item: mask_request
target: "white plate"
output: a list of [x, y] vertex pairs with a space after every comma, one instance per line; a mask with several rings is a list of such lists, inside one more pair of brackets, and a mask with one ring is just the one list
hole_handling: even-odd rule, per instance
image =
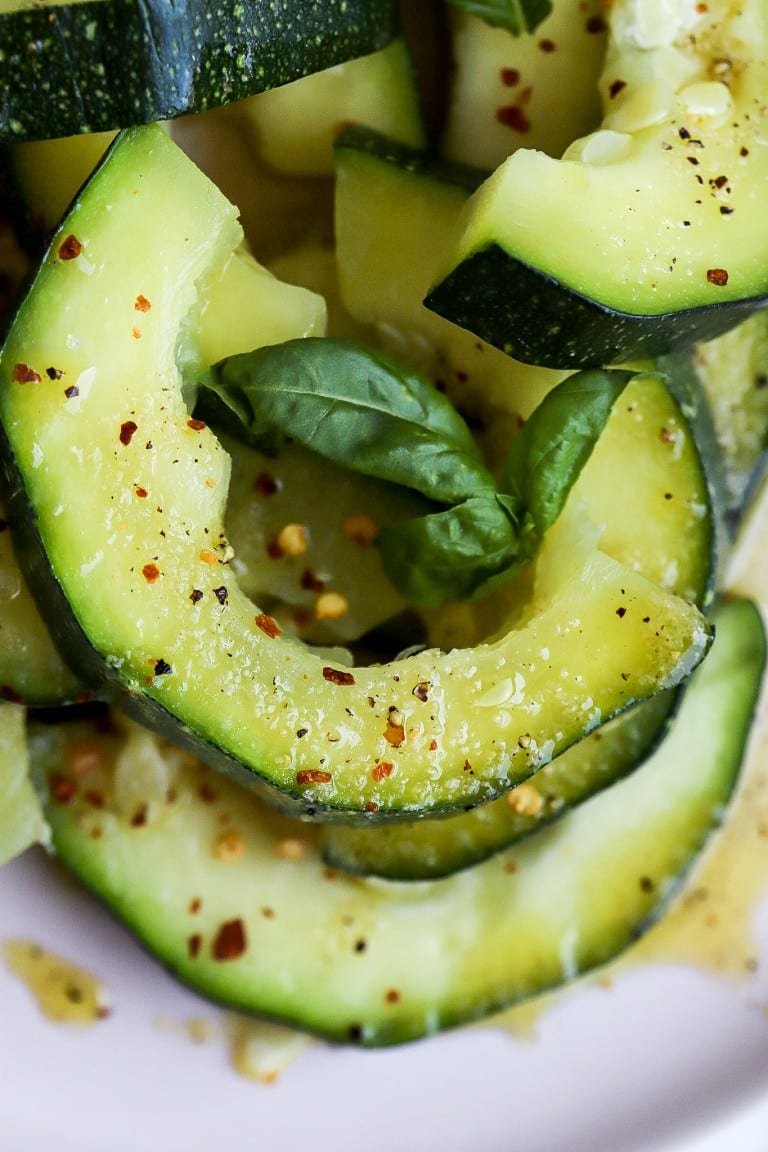
[[[593, 978], [547, 1002], [533, 1020], [530, 1037], [487, 1025], [401, 1048], [371, 1053], [312, 1045], [270, 1086], [244, 1078], [231, 1067], [227, 1016], [176, 985], [95, 902], [81, 892], [40, 853], [30, 852], [0, 872], [0, 939], [27, 938], [97, 973], [110, 989], [113, 1013], [87, 1030], [52, 1023], [41, 1014], [26, 987], [0, 965], [0, 1152], [206, 1152], [223, 1147], [271, 1152], [393, 1152], [583, 1152], [638, 1152], [642, 1149], [673, 1149], [688, 1152], [764, 1152], [768, 1147], [768, 899], [754, 905], [755, 942], [739, 929], [738, 891], [744, 886], [756, 888], [732, 855], [713, 856], [724, 889], [711, 906], [712, 938], [738, 969], [748, 957], [760, 957], [757, 969], [734, 980], [696, 966], [642, 961], [612, 969], [610, 982]], [[742, 818], [754, 822], [768, 803], [768, 787], [741, 805]], [[750, 773], [753, 780], [768, 757], [765, 743], [754, 743]], [[764, 856], [752, 854], [750, 867], [762, 866], [768, 890], [768, 840]], [[663, 930], [655, 954], [675, 951]]]

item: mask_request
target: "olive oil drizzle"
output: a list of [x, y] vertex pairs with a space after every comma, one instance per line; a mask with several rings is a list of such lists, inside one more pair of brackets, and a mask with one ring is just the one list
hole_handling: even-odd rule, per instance
[[105, 987], [99, 978], [83, 968], [29, 940], [13, 938], [2, 941], [2, 955], [7, 967], [29, 990], [43, 1015], [52, 1022], [88, 1027], [107, 1017], [110, 1013], [109, 998]]

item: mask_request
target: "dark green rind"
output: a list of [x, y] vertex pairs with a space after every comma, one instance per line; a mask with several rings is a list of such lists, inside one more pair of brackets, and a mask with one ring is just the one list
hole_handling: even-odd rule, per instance
[[202, 111], [288, 82], [384, 47], [398, 30], [392, 0], [272, 0], [268, 3], [246, 0], [234, 5], [201, 0], [172, 3], [161, 0], [95, 0], [91, 2], [21, 8], [0, 15], [0, 140], [44, 138], [105, 130], [176, 117], [182, 113]]
[[515, 259], [499, 245], [490, 245], [465, 259], [426, 295], [425, 306], [521, 362], [559, 369], [599, 367], [663, 355], [721, 335], [752, 314], [768, 306], [768, 294], [728, 302], [654, 315], [623, 313], [611, 309], [571, 289], [535, 268]]
[[[46, 802], [55, 850], [64, 864], [111, 908], [154, 956], [186, 984], [218, 1002], [284, 1022], [337, 1041], [374, 1046], [407, 1042], [481, 1017], [571, 981], [621, 954], [662, 914], [699, 851], [721, 821], [739, 773], [765, 665], [765, 637], [760, 615], [748, 601], [731, 601], [718, 613], [718, 634], [710, 656], [696, 673], [670, 736], [641, 770], [514, 850], [455, 877], [420, 887], [328, 876], [316, 850], [316, 833], [257, 806], [244, 792], [191, 773], [144, 823], [131, 824], [129, 812], [113, 814], [107, 779], [105, 808], [93, 808], [79, 786], [65, 803]], [[58, 728], [52, 741], [32, 741], [37, 778], [66, 771], [66, 729]], [[208, 850], [226, 811], [247, 842], [243, 859], [221, 864]], [[240, 917], [247, 946], [239, 959], [215, 960], [211, 942], [221, 923]], [[286, 836], [306, 841], [300, 859], [287, 859], [278, 846]], [[191, 914], [190, 899], [203, 896], [199, 912]], [[203, 783], [221, 791], [199, 796]]]
[[448, 161], [433, 151], [415, 148], [394, 140], [385, 134], [360, 124], [347, 124], [335, 139], [334, 147], [337, 152], [349, 149], [371, 155], [381, 162], [413, 174], [437, 180], [441, 183], [454, 185], [466, 191], [468, 195], [475, 191], [488, 176], [488, 172]]

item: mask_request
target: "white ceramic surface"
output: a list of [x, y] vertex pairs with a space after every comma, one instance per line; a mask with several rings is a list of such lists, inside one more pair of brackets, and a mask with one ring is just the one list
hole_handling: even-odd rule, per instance
[[[551, 1003], [536, 1022], [536, 1038], [523, 1039], [489, 1026], [466, 1030], [398, 1049], [368, 1053], [313, 1045], [271, 1086], [245, 1079], [232, 1069], [222, 1014], [180, 987], [148, 958], [110, 916], [39, 854], [32, 851], [0, 872], [0, 938], [23, 936], [92, 970], [108, 984], [114, 1008], [109, 1018], [85, 1030], [52, 1023], [41, 1015], [25, 986], [0, 965], [0, 1152], [212, 1152], [221, 1148], [266, 1152], [392, 1152], [636, 1152], [653, 1149], [686, 1152], [766, 1152], [768, 1144], [768, 901], [756, 911], [762, 963], [750, 977], [734, 982], [681, 966], [629, 966], [607, 988], [588, 980]], [[190, 1020], [208, 1020], [212, 1039], [195, 1044], [184, 1029]]]

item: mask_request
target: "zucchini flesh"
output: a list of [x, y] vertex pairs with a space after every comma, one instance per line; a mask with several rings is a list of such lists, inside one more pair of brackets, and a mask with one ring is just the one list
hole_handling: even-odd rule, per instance
[[49, 844], [49, 833], [38, 797], [29, 777], [29, 763], [25, 709], [19, 705], [0, 701], [0, 867], [35, 843]]
[[754, 110], [768, 95], [768, 15], [761, 0], [734, 5], [730, 0], [658, 10], [638, 0], [618, 0], [609, 11], [610, 39], [601, 85], [605, 115], [600, 131], [573, 143], [559, 161], [521, 148], [498, 169], [478, 193], [437, 284], [428, 295], [427, 305], [521, 360], [562, 368], [619, 362], [716, 337], [765, 304], [767, 293], [768, 228], [759, 207], [766, 178], [765, 126]]
[[[167, 749], [146, 750], [147, 733], [106, 735], [77, 725], [38, 730], [31, 744], [36, 773], [52, 782], [46, 807], [56, 853], [126, 924], [161, 962], [205, 996], [341, 1041], [378, 1045], [404, 1042], [473, 1019], [566, 982], [607, 961], [631, 944], [663, 909], [675, 884], [722, 817], [739, 770], [766, 659], [761, 616], [748, 601], [732, 601], [717, 612], [717, 635], [709, 656], [694, 675], [673, 728], [654, 755], [634, 774], [515, 849], [447, 879], [418, 885], [328, 875], [317, 850], [317, 829], [285, 819], [221, 777]], [[85, 745], [99, 754], [89, 757], [90, 773], [77, 777], [72, 769]]]
[[68, 4], [6, 3], [0, 11], [0, 139], [38, 139], [109, 130], [166, 119], [224, 104], [384, 47], [396, 33], [396, 16], [390, 0], [273, 0], [268, 4], [247, 0], [234, 5], [198, 0], [172, 5], [165, 0], [92, 0]]
[[535, 32], [513, 36], [505, 29], [491, 26], [480, 17], [448, 5], [453, 66], [450, 82], [446, 124], [441, 138], [442, 153], [457, 162], [492, 170], [519, 146], [539, 150], [558, 157], [571, 142], [599, 125], [601, 111], [597, 83], [605, 49], [604, 5], [598, 0], [559, 0]]
[[[449, 810], [496, 796], [619, 710], [684, 679], [708, 648], [710, 629], [698, 610], [597, 551], [566, 567], [533, 618], [491, 643], [445, 655], [431, 649], [385, 665], [344, 669], [281, 637], [237, 585], [222, 524], [230, 463], [211, 430], [190, 419], [175, 356], [184, 363], [184, 320], [196, 304], [197, 286], [213, 279], [241, 239], [233, 208], [157, 127], [124, 132], [63, 223], [17, 317], [0, 357], [0, 410], [21, 513], [15, 517], [30, 578], [72, 660], [114, 679], [149, 726], [159, 726], [296, 813], [356, 815]], [[385, 780], [376, 769], [382, 759], [393, 766]]]

